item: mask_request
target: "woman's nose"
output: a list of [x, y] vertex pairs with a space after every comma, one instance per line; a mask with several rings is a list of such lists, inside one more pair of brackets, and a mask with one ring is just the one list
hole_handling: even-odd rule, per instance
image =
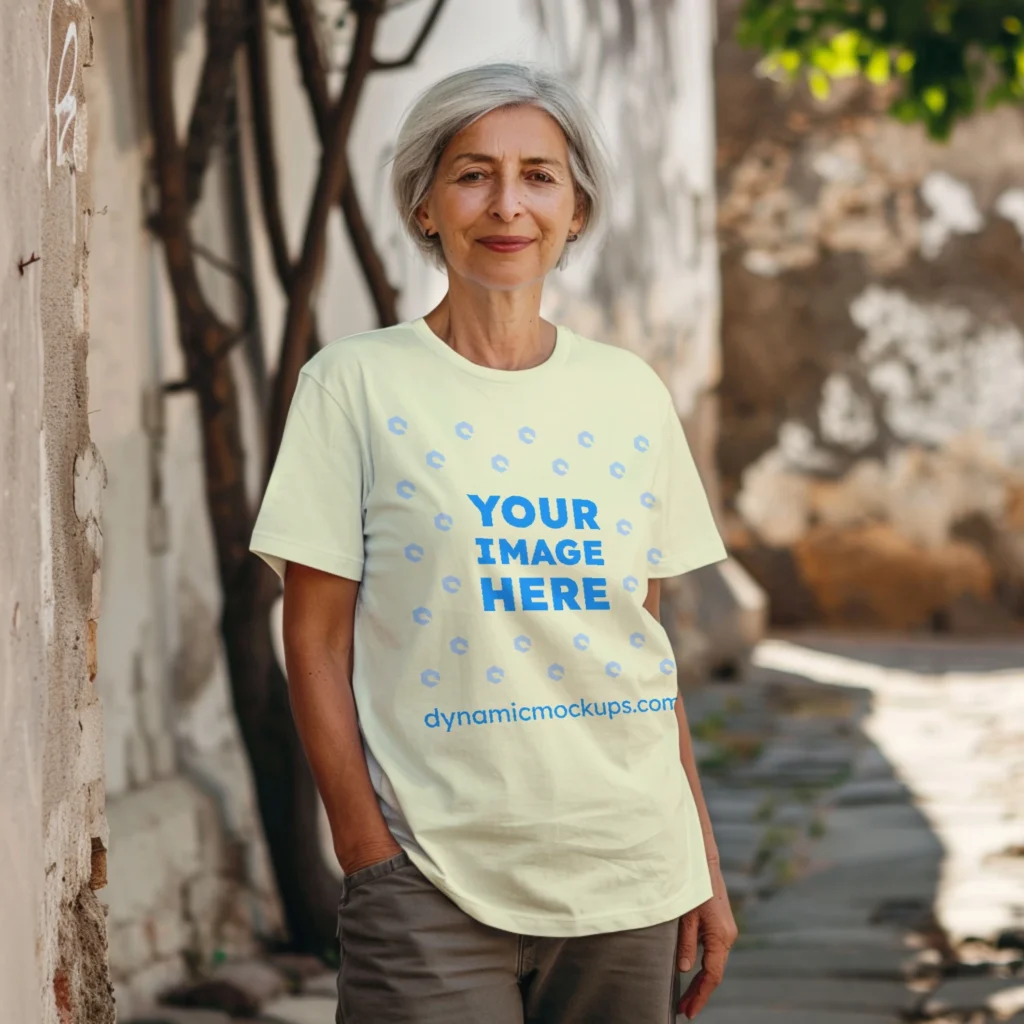
[[511, 221], [521, 211], [523, 206], [522, 187], [518, 177], [504, 177], [497, 179], [491, 203], [491, 211], [493, 215], [505, 221]]

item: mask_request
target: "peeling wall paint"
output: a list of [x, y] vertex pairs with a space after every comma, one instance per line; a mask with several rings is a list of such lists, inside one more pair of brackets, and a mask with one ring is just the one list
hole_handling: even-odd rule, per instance
[[[752, 56], [731, 39], [739, 2], [721, 0], [721, 37], [716, 56], [719, 215], [724, 317], [719, 457], [730, 536], [738, 555], [771, 594], [776, 622], [976, 631], [1024, 629], [1024, 524], [1019, 510], [1024, 481], [1024, 244], [1024, 115], [1012, 108], [981, 114], [957, 129], [948, 145], [929, 142], [920, 128], [898, 125], [886, 115], [884, 94], [849, 82], [825, 105], [755, 75]], [[908, 574], [929, 581], [907, 598], [906, 616], [885, 601], [885, 588]], [[861, 575], [843, 562], [848, 558], [873, 569]]]
[[103, 725], [95, 681], [102, 539], [98, 524], [106, 471], [90, 439], [85, 358], [88, 342], [87, 237], [91, 213], [83, 81], [92, 61], [89, 10], [78, 0], [23, 0], [0, 11], [0, 83], [9, 97], [0, 152], [5, 187], [0, 192], [0, 480], [0, 513], [6, 526], [0, 538], [4, 585], [0, 595], [0, 799], [0, 875], [4, 880], [4, 925], [0, 938], [0, 984], [5, 1018], [26, 1024], [113, 1023], [103, 909], [94, 891], [104, 886], [108, 831], [104, 813]]

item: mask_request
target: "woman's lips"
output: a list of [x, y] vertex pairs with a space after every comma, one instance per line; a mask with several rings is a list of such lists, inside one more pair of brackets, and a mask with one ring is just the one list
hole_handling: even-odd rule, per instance
[[477, 240], [492, 251], [504, 253], [520, 251], [532, 243], [533, 239], [521, 236], [489, 236]]

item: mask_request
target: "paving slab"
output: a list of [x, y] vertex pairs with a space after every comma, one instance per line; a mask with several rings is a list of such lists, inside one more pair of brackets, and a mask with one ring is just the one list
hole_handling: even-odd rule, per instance
[[903, 900], [932, 901], [937, 890], [940, 871], [940, 861], [936, 856], [926, 855], [922, 857], [881, 860], [862, 864], [854, 863], [814, 867], [808, 873], [776, 895], [773, 900], [812, 900], [862, 908], [869, 911], [885, 900]]
[[911, 971], [913, 964], [912, 951], [868, 946], [804, 948], [791, 948], [783, 946], [759, 949], [735, 948], [729, 956], [727, 967], [727, 979], [751, 977], [785, 977], [860, 978], [866, 980], [883, 980], [900, 981]]
[[829, 795], [829, 802], [836, 806], [852, 806], [882, 804], [896, 804], [911, 802], [911, 793], [904, 783], [894, 778], [854, 779], [841, 786]]
[[[711, 1003], [695, 1018], [701, 1024], [896, 1024], [901, 1020], [898, 1015], [882, 1013], [855, 1013], [815, 1010], [777, 1010], [767, 1009], [753, 1013], [749, 1007], [715, 1007], [713, 994]], [[688, 1024], [688, 1018], [678, 1015], [676, 1024]]]
[[714, 834], [723, 869], [733, 871], [748, 872], [753, 870], [768, 827], [762, 823], [723, 822], [714, 827]]
[[337, 972], [323, 972], [307, 978], [302, 982], [302, 995], [319, 996], [329, 998], [337, 998]]
[[232, 1018], [226, 1013], [213, 1010], [155, 1006], [136, 1008], [135, 1013], [118, 1024], [232, 1024]]
[[856, 979], [821, 978], [760, 978], [729, 977], [728, 966], [726, 977], [713, 996], [718, 1006], [744, 1006], [750, 1009], [830, 1010], [849, 1012], [889, 1012], [905, 1014], [915, 1009], [921, 1000], [921, 996], [911, 991], [898, 981], [868, 981]]
[[259, 1020], [261, 1024], [334, 1024], [337, 1007], [337, 999], [301, 995], [284, 997], [266, 1006]]
[[1024, 977], [1002, 978], [987, 976], [953, 978], [945, 982], [929, 995], [926, 1004], [927, 1010], [931, 1013], [978, 1010], [988, 1008], [997, 1012], [1003, 1019], [1024, 1010]]
[[861, 781], [893, 779], [895, 775], [895, 768], [886, 756], [877, 746], [869, 745], [862, 748], [855, 757], [852, 764], [852, 779]]
[[815, 856], [821, 860], [839, 863], [869, 863], [874, 861], [932, 855], [938, 862], [943, 856], [942, 844], [929, 828], [927, 821], [917, 809], [907, 804], [836, 807], [826, 817], [824, 835], [815, 849]]
[[907, 948], [903, 942], [900, 933], [895, 930], [869, 927], [806, 927], [795, 921], [791, 929], [773, 931], [741, 932], [736, 948], [767, 948], [787, 945], [792, 948], [811, 947], [831, 947], [846, 949], [857, 946], [903, 951]]
[[746, 791], [724, 790], [719, 790], [705, 794], [708, 811], [713, 824], [717, 828], [718, 823], [731, 823], [735, 822], [748, 823], [756, 821], [763, 808], [769, 803], [769, 797], [763, 793]]

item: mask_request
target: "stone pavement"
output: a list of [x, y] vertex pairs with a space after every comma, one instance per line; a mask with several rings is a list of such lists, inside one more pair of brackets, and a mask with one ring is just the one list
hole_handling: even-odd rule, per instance
[[[960, 646], [935, 642], [844, 640], [807, 636], [765, 641], [754, 654], [754, 667], [745, 681], [710, 684], [687, 694], [685, 700], [726, 876], [741, 932], [723, 983], [698, 1019], [705, 1024], [989, 1024], [1024, 1017], [1024, 645]], [[248, 995], [255, 1019], [266, 1024], [331, 1024], [334, 1018], [334, 977], [312, 961], [221, 967]], [[135, 1019], [151, 1024], [228, 1024], [223, 1012], [160, 1008]]]
[[741, 930], [724, 982], [698, 1019], [707, 1024], [862, 1024], [919, 1021], [972, 1024], [1024, 1018], [1024, 738], [1024, 645], [960, 646], [933, 642], [803, 637], [762, 643], [747, 682], [707, 686], [685, 698], [691, 727], [698, 737], [702, 776]]

